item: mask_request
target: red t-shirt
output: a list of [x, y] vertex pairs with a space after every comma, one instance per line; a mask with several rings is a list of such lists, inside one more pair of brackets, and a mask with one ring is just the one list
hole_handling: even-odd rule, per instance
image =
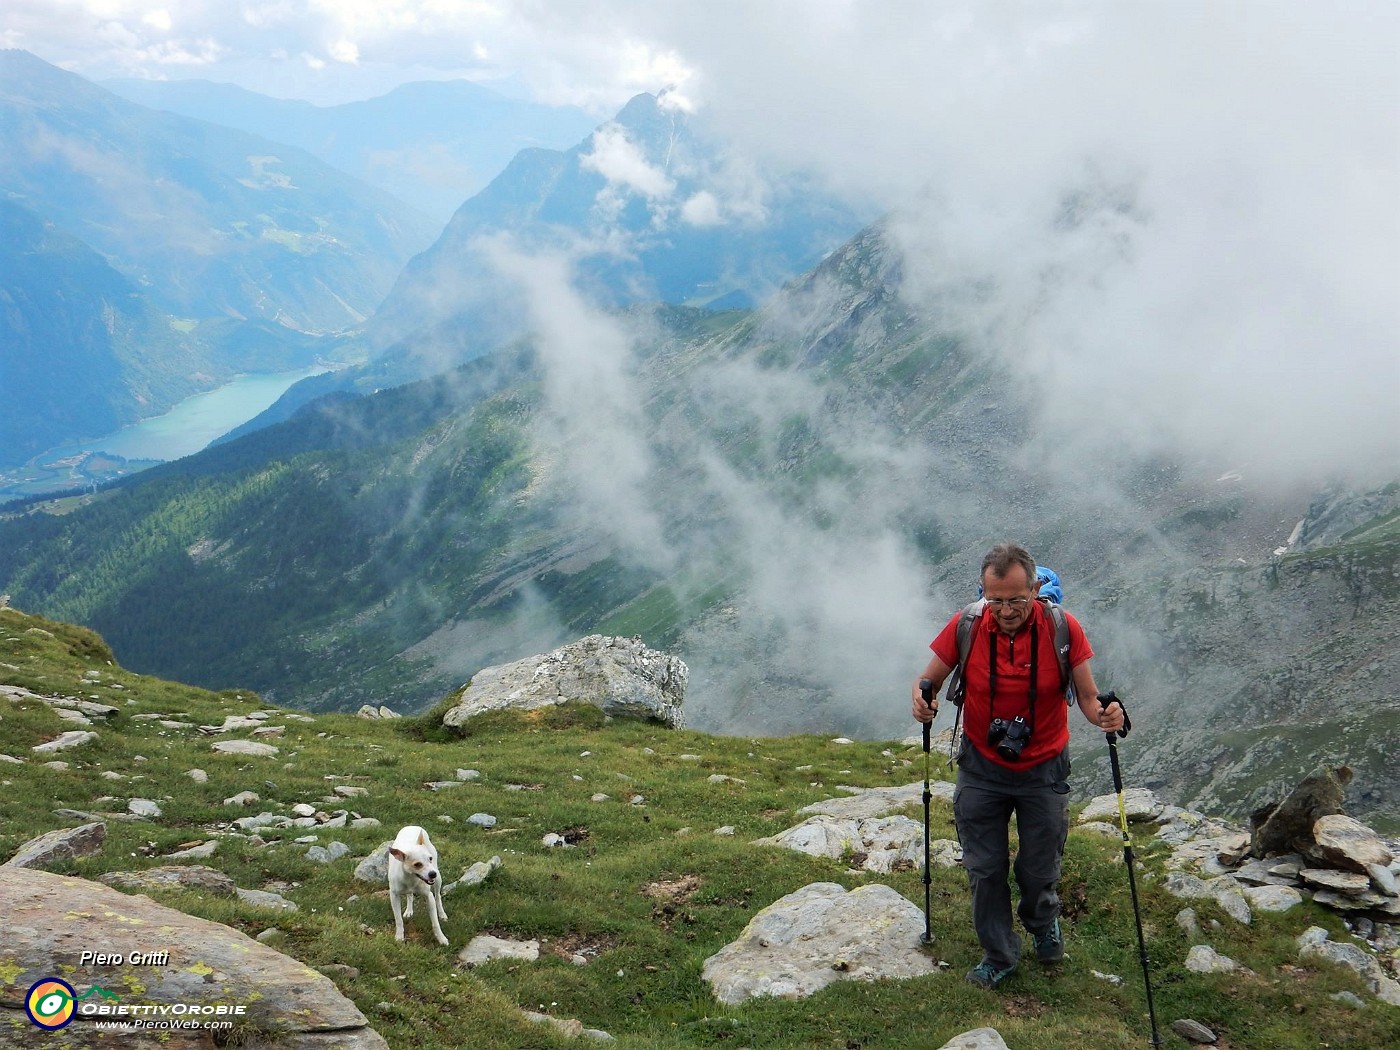
[[[1040, 601], [1036, 601], [1030, 616], [1013, 637], [1001, 631], [994, 616], [982, 614], [974, 621], [970, 650], [965, 671], [966, 684], [963, 717], [966, 736], [973, 747], [989, 760], [1010, 769], [1023, 770], [1057, 756], [1069, 742], [1067, 708], [1060, 682], [1059, 664], [1056, 656], [1054, 623]], [[1016, 762], [1003, 759], [986, 739], [992, 717], [1010, 721], [1019, 714], [1031, 723], [1032, 733]], [[937, 658], [951, 668], [958, 664], [957, 626], [962, 612], [957, 612], [930, 645]], [[1093, 651], [1081, 626], [1073, 616], [1065, 612], [1070, 641], [1069, 666], [1073, 668], [1093, 657]], [[1037, 684], [1033, 718], [1030, 701], [1031, 643], [1033, 625], [1037, 625], [1038, 653], [1036, 664]], [[994, 637], [997, 661], [995, 698], [990, 691], [989, 637]]]

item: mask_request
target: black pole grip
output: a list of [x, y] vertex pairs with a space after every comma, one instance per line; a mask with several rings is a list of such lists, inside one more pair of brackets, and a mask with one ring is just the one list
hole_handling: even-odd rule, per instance
[[[1131, 729], [1131, 723], [1123, 701], [1117, 696], [1116, 691], [1110, 691], [1106, 693], [1098, 693], [1097, 698], [1102, 708], [1106, 708], [1112, 703], [1117, 703], [1123, 712], [1123, 726], [1115, 733], [1119, 737], [1125, 739]], [[1112, 744], [1113, 733], [1105, 733]]]
[[[933, 692], [933, 684], [930, 679], [922, 678], [918, 682], [921, 697], [927, 706], [932, 706]], [[926, 753], [930, 751], [931, 741], [931, 721], [922, 723], [923, 749]]]

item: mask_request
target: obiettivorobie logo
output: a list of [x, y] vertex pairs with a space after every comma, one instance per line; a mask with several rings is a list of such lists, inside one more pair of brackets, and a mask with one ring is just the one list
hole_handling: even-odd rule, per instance
[[30, 987], [25, 1000], [26, 1013], [34, 1025], [47, 1030], [58, 1030], [72, 1022], [77, 1014], [77, 1003], [93, 995], [99, 995], [106, 1000], [117, 1000], [118, 996], [98, 986], [91, 987], [80, 996], [72, 986], [60, 978], [49, 977], [40, 980]]
[[230, 1018], [245, 1016], [246, 1005], [208, 1004], [123, 1004], [117, 995], [95, 984], [80, 995], [67, 981], [57, 977], [47, 977], [33, 983], [25, 998], [25, 1010], [33, 1025], [45, 1030], [59, 1030], [79, 1016], [99, 1021], [99, 1028], [104, 1024], [149, 1029], [232, 1029]]

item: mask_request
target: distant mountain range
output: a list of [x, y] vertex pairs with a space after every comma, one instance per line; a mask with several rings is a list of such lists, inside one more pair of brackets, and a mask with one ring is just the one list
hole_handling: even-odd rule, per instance
[[362, 322], [374, 310], [408, 258], [432, 240], [436, 224], [403, 203], [292, 146], [134, 104], [22, 51], [0, 51], [0, 193], [88, 244], [163, 309], [184, 318], [226, 317], [266, 320], [304, 331], [335, 331]]
[[531, 148], [563, 149], [591, 133], [597, 121], [575, 107], [542, 105], [510, 98], [466, 79], [405, 84], [380, 97], [332, 106], [318, 106], [302, 101], [270, 98], [229, 84], [198, 80], [164, 80], [113, 79], [101, 82], [104, 88], [141, 105], [245, 131], [276, 142], [294, 144], [337, 169], [384, 190], [442, 223], [500, 172], [520, 150]]
[[367, 330], [381, 345], [449, 319], [483, 331], [484, 342], [519, 330], [519, 283], [502, 278], [492, 236], [508, 234], [510, 248], [526, 253], [553, 252], [568, 254], [595, 300], [616, 305], [651, 301], [717, 307], [744, 307], [763, 300], [785, 281], [808, 268], [872, 217], [792, 173], [768, 173], [728, 155], [726, 148], [664, 97], [637, 95], [610, 121], [568, 151], [524, 150], [490, 185], [462, 205], [435, 244], [410, 262]]

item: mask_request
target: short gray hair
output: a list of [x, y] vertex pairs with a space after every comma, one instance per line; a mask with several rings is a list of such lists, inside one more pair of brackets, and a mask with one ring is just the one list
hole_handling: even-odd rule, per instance
[[1016, 543], [1004, 542], [996, 545], [985, 555], [978, 581], [984, 579], [989, 568], [994, 576], [1000, 578], [1005, 577], [1012, 566], [1019, 565], [1024, 568], [1028, 583], [1034, 586], [1037, 576], [1035, 560], [1025, 548]]

